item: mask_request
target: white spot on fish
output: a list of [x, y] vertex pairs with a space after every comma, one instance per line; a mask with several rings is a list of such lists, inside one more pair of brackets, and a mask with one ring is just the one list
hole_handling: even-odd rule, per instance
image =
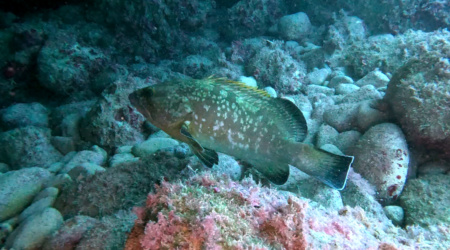
[[224, 90], [220, 90], [220, 93], [223, 98], [226, 98], [228, 94], [228, 92]]
[[204, 103], [203, 107], [207, 112], [210, 108], [210, 106], [205, 104]]

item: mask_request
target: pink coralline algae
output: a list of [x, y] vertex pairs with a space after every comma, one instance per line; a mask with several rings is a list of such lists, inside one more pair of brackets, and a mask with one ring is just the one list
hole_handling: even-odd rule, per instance
[[135, 208], [138, 218], [126, 244], [126, 249], [270, 249], [274, 248], [295, 249], [334, 249], [338, 246], [342, 249], [398, 249], [418, 246], [418, 242], [408, 238], [403, 230], [390, 225], [383, 225], [376, 219], [369, 217], [360, 207], [352, 208], [347, 206], [339, 211], [326, 210], [307, 200], [285, 195], [272, 188], [262, 187], [249, 179], [237, 183], [226, 177], [203, 174], [191, 179], [184, 184], [163, 182], [154, 192], [148, 195], [146, 206]]

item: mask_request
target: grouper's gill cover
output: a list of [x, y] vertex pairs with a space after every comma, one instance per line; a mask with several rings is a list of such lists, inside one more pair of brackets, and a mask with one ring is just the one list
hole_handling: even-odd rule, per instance
[[164, 131], [174, 138], [189, 145], [192, 150], [206, 166], [211, 167], [219, 162], [216, 151], [233, 156], [252, 165], [267, 178], [275, 184], [284, 184], [289, 176], [289, 164], [339, 190], [344, 189], [349, 169], [353, 161], [353, 157], [337, 155], [315, 148], [302, 142], [307, 135], [307, 126], [305, 118], [299, 109], [290, 101], [279, 98], [271, 98], [266, 92], [224, 79], [207, 78], [202, 80], [180, 80], [161, 83], [135, 91], [129, 97], [130, 101], [150, 122]]

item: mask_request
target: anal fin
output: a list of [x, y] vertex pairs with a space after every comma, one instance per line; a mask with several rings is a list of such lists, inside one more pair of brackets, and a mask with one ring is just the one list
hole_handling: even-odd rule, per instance
[[290, 173], [289, 165], [287, 164], [273, 163], [264, 163], [260, 164], [253, 164], [254, 168], [258, 170], [266, 178], [273, 183], [279, 185], [286, 183]]

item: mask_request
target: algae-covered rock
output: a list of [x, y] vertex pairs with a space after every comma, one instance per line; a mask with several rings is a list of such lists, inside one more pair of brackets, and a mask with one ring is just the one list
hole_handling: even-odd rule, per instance
[[48, 127], [49, 123], [48, 118], [48, 114], [49, 112], [46, 107], [39, 103], [30, 103], [28, 104], [24, 103], [20, 103], [11, 106], [4, 110], [2, 114], [2, 125], [7, 129], [12, 129], [20, 127], [30, 126], [43, 127]]
[[431, 53], [418, 59], [412, 59], [404, 66], [396, 72], [389, 83], [384, 100], [388, 103], [393, 114], [400, 124], [408, 139], [412, 141], [415, 145], [423, 146], [429, 149], [438, 151], [445, 157], [450, 158], [450, 49], [450, 41], [442, 41], [447, 44], [448, 52], [444, 54]]
[[450, 192], [448, 192], [450, 185], [450, 176], [447, 174], [437, 174], [435, 175], [425, 175], [409, 181], [405, 187], [403, 192], [399, 199], [400, 205], [405, 209], [405, 223], [408, 225], [416, 224], [426, 226], [443, 223], [448, 225], [450, 222], [450, 211], [449, 206], [450, 196]]
[[16, 169], [36, 166], [41, 167], [49, 166], [51, 164], [58, 161], [62, 156], [52, 145], [50, 141], [50, 130], [46, 128], [42, 128], [31, 126], [27, 126], [0, 133], [0, 156], [0, 160], [8, 164], [12, 169]]

